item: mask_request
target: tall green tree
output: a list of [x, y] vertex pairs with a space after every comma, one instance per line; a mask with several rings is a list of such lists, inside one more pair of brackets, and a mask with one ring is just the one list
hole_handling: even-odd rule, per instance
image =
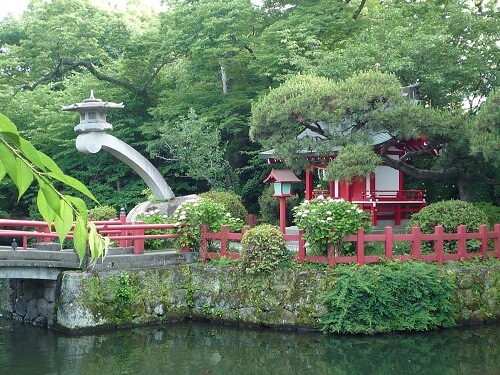
[[[265, 146], [276, 148], [279, 157], [291, 164], [300, 161], [299, 155], [304, 156], [303, 150], [310, 149], [324, 155], [330, 155], [340, 148], [353, 143], [370, 145], [372, 134], [385, 133], [391, 137], [381, 148], [380, 157], [385, 164], [416, 178], [427, 180], [449, 180], [457, 184], [462, 199], [471, 200], [471, 181], [480, 180], [495, 186], [500, 180], [496, 164], [500, 155], [494, 152], [496, 145], [492, 144], [476, 156], [471, 155], [470, 145], [472, 132], [468, 117], [456, 111], [435, 109], [412, 104], [402, 94], [401, 85], [395, 76], [375, 71], [367, 71], [342, 81], [335, 82], [329, 79], [310, 75], [301, 75], [291, 78], [277, 88], [272, 90], [253, 105], [250, 135]], [[352, 147], [346, 147], [338, 152], [354, 152], [342, 158], [346, 164], [335, 168], [341, 175], [331, 174], [335, 178], [351, 179], [356, 176], [345, 175], [346, 171], [352, 170], [356, 173], [363, 169], [362, 164], [370, 163], [368, 170], [373, 169], [372, 160], [360, 157]], [[423, 135], [429, 140], [424, 150], [408, 153], [398, 160], [391, 158], [387, 152], [392, 143], [419, 137]], [[439, 150], [441, 154], [428, 169], [420, 167], [415, 161], [428, 155], [434, 150]], [[299, 139], [298, 134], [307, 129], [312, 136]], [[352, 159], [359, 160], [360, 168], [351, 168]], [[483, 154], [492, 159], [490, 166], [485, 163]]]
[[[356, 73], [371, 70], [394, 73], [401, 86], [420, 80], [422, 103], [436, 109], [459, 109], [466, 98], [472, 104], [470, 124], [482, 102], [498, 84], [498, 9], [492, 1], [432, 1], [366, 0], [264, 1], [260, 7], [247, 0], [166, 1], [166, 11], [159, 13], [141, 7], [139, 1], [129, 2], [125, 10], [105, 9], [88, 0], [32, 0], [28, 10], [18, 19], [8, 18], [0, 21], [0, 110], [17, 123], [20, 134], [56, 160], [63, 171], [69, 171], [88, 185], [105, 204], [130, 206], [142, 198], [139, 192], [146, 186], [131, 170], [105, 154], [79, 155], [73, 146], [75, 117], [59, 111], [60, 106], [80, 101], [88, 96], [91, 88], [102, 99], [125, 103], [125, 109], [109, 114], [110, 122], [114, 125], [113, 134], [146, 155], [163, 174], [177, 195], [208, 189], [209, 185], [169, 154], [160, 135], [165, 129], [175, 129], [191, 109], [220, 135], [218, 147], [223, 150], [229, 181], [227, 187], [244, 195], [247, 203], [256, 201], [255, 196], [262, 187], [260, 176], [268, 169], [256, 155], [262, 146], [248, 137], [252, 102], [296, 74], [328, 78], [335, 82], [346, 79]], [[482, 159], [482, 150], [471, 158], [467, 144], [462, 147], [456, 146], [454, 155], [467, 155], [468, 167], [492, 179], [491, 161]], [[448, 169], [459, 156], [440, 159], [441, 166], [426, 159], [411, 161], [422, 169]], [[471, 127], [450, 128], [446, 124], [442, 131], [460, 134]], [[0, 187], [0, 194], [10, 193], [11, 187]], [[34, 199], [35, 192], [28, 191], [23, 197]]]
[[220, 147], [220, 133], [214, 124], [210, 124], [205, 118], [200, 118], [192, 109], [187, 117], [178, 122], [174, 127], [164, 128], [161, 134], [162, 142], [167, 149], [169, 155], [182, 163], [182, 164], [191, 176], [207, 181], [211, 189], [220, 189], [226, 187], [226, 173], [228, 168], [228, 164], [224, 159], [224, 149]]

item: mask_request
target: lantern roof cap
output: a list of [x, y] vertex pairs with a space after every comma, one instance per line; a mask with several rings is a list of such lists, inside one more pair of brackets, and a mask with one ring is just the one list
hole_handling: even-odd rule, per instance
[[263, 182], [266, 183], [271, 183], [275, 182], [284, 183], [282, 182], [294, 183], [301, 182], [301, 180], [297, 178], [297, 177], [292, 170], [278, 170], [272, 169], [269, 175]]
[[68, 111], [87, 112], [89, 111], [103, 109], [107, 110], [108, 109], [119, 109], [124, 108], [123, 102], [121, 103], [108, 102], [108, 101], [104, 102], [100, 99], [94, 97], [93, 89], [91, 90], [89, 99], [85, 99], [80, 103], [75, 103], [67, 106], [63, 106], [61, 110]]

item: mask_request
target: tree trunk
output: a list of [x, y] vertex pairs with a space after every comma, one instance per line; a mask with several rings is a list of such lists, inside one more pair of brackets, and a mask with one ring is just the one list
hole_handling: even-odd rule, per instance
[[227, 79], [226, 71], [225, 70], [225, 66], [223, 65], [220, 66], [221, 72], [222, 86], [223, 94], [228, 94]]
[[470, 182], [468, 180], [464, 179], [458, 179], [457, 184], [459, 195], [460, 200], [466, 201], [468, 202], [472, 202], [472, 198]]

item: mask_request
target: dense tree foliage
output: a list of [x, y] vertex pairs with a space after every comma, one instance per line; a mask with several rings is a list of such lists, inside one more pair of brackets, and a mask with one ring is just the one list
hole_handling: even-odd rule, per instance
[[[365, 175], [375, 170], [376, 160], [366, 155], [366, 150], [361, 152], [351, 145], [371, 144], [372, 134], [387, 133], [391, 138], [382, 145], [380, 156], [385, 164], [416, 178], [426, 180], [449, 180], [457, 184], [462, 199], [470, 199], [470, 181], [481, 180], [492, 185], [499, 184], [497, 167], [500, 154], [494, 151], [499, 148], [490, 129], [487, 122], [495, 124], [495, 113], [488, 104], [475, 118], [484, 126], [473, 128], [468, 117], [462, 113], [452, 109], [440, 110], [413, 104], [402, 95], [399, 83], [395, 76], [377, 71], [369, 71], [356, 74], [348, 79], [337, 82], [322, 77], [303, 75], [291, 78], [264, 96], [254, 105], [250, 135], [268, 147], [274, 146], [278, 156], [291, 165], [297, 162], [304, 164], [297, 155], [304, 155], [301, 150], [313, 150], [327, 156], [340, 148], [339, 157], [326, 170], [332, 179], [351, 180], [357, 176]], [[423, 134], [428, 140], [426, 147], [421, 150], [409, 153], [398, 160], [393, 159], [388, 153], [389, 146], [395, 142], [416, 138]], [[413, 165], [421, 158], [428, 158], [435, 149], [442, 153], [429, 168]], [[470, 144], [472, 136], [481, 139], [481, 133], [490, 141], [482, 143], [484, 148], [475, 147], [475, 157], [471, 153]], [[303, 138], [296, 136], [306, 128], [312, 136]], [[487, 166], [484, 157], [491, 161]], [[491, 100], [496, 100], [493, 94]]]
[[[17, 124], [20, 134], [57, 162], [63, 170], [84, 182], [102, 203], [129, 208], [142, 199], [144, 184], [134, 172], [107, 154], [81, 155], [73, 145], [75, 116], [60, 111], [61, 106], [81, 101], [94, 89], [97, 98], [125, 103], [125, 109], [109, 114], [113, 134], [149, 157], [177, 195], [207, 190], [212, 186], [221, 186], [242, 195], [247, 206], [254, 212], [268, 167], [257, 155], [263, 147], [291, 146], [299, 126], [309, 126], [316, 121], [330, 121], [341, 118], [351, 109], [362, 120], [391, 131], [396, 138], [423, 132], [444, 151], [440, 158], [416, 160], [406, 164], [417, 169], [407, 172], [419, 179], [418, 169], [435, 175], [442, 169], [441, 180], [450, 185], [461, 183], [464, 191], [481, 192], [481, 200], [499, 200], [500, 192], [490, 188], [498, 177], [497, 151], [498, 122], [493, 92], [498, 83], [498, 9], [493, 2], [369, 0], [265, 1], [261, 7], [248, 0], [165, 1], [165, 11], [158, 12], [131, 1], [124, 10], [95, 5], [92, 0], [31, 0], [28, 10], [18, 19], [7, 17], [0, 21], [0, 110]], [[400, 98], [399, 86], [421, 82], [422, 106], [412, 107]], [[2, 199], [0, 210], [26, 215], [35, 192], [28, 190], [20, 203]], [[259, 111], [259, 104], [285, 94], [286, 89], [298, 96]], [[361, 73], [373, 80], [373, 86], [351, 85]], [[196, 139], [205, 135], [205, 147], [212, 141], [214, 146], [207, 154]], [[10, 197], [13, 187], [2, 182], [0, 196]], [[394, 109], [390, 116], [380, 109], [389, 102]], [[357, 101], [353, 104], [344, 90], [352, 90]], [[375, 100], [368, 111], [364, 106], [371, 94]], [[461, 110], [464, 99], [472, 109], [466, 114]], [[197, 126], [190, 139], [188, 126]], [[402, 122], [399, 116], [413, 119], [412, 123]], [[198, 163], [212, 165], [200, 170]], [[250, 121], [254, 140], [249, 137]]]

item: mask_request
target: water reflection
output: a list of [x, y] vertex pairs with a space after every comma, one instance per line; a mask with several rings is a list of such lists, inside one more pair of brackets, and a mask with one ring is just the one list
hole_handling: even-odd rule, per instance
[[368, 337], [364, 336], [327, 336], [316, 333], [284, 332], [253, 330], [197, 324], [179, 324], [135, 329], [81, 336], [69, 336], [38, 328], [2, 321], [0, 327], [0, 374], [66, 374], [92, 375], [99, 374], [186, 374], [192, 375], [265, 374], [350, 374], [500, 374], [500, 331], [498, 326], [486, 326], [413, 334], [394, 334]]

